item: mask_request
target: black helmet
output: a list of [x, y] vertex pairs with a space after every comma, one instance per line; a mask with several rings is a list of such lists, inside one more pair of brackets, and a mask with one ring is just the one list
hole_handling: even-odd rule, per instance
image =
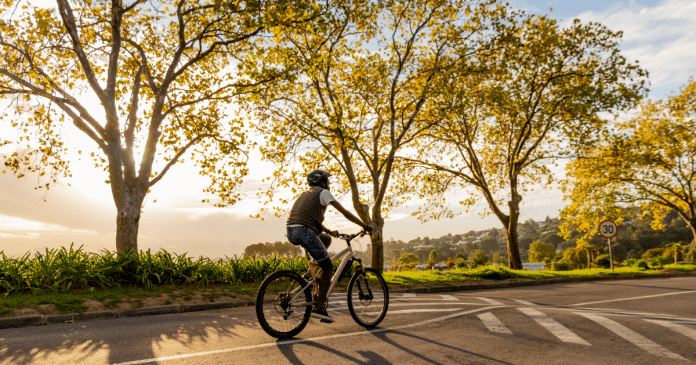
[[322, 170], [317, 170], [310, 172], [307, 176], [307, 181], [310, 186], [317, 186], [323, 181], [328, 180], [328, 179], [331, 175], [328, 173]]

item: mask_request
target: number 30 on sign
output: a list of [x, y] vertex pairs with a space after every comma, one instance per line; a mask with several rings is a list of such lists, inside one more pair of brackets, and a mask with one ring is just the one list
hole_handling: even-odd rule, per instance
[[613, 222], [609, 220], [608, 220], [601, 222], [599, 226], [599, 233], [605, 238], [612, 238], [616, 236], [618, 232], [617, 227], [617, 225]]

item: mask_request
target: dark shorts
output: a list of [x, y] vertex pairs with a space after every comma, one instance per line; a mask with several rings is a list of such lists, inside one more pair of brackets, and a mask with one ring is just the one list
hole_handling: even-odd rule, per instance
[[329, 255], [325, 245], [320, 239], [318, 235], [311, 229], [305, 226], [299, 226], [297, 227], [287, 227], [287, 235], [288, 239], [292, 244], [301, 246], [306, 249], [313, 258], [318, 262], [325, 259], [329, 259]]

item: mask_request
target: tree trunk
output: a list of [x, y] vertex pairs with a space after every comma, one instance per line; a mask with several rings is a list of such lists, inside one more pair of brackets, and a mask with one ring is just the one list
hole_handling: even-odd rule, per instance
[[117, 204], [117, 216], [116, 243], [117, 253], [124, 253], [131, 249], [137, 252], [138, 248], [137, 242], [140, 216], [141, 214], [141, 205], [144, 197], [140, 198], [128, 196], [122, 204]]
[[373, 221], [376, 227], [373, 231], [370, 237], [372, 246], [372, 256], [371, 267], [381, 274], [383, 272], [384, 256], [383, 234], [384, 220], [379, 213], [376, 213]]
[[693, 236], [692, 241], [687, 247], [685, 251], [685, 255], [684, 259], [688, 261], [696, 261], [696, 219], [690, 219], [687, 223], [691, 229], [692, 233]]
[[508, 254], [508, 261], [510, 269], [518, 270], [522, 270], [522, 264], [520, 255], [519, 250], [517, 230], [516, 224], [510, 227], [506, 227], [507, 248]]
[[513, 199], [508, 204], [510, 208], [510, 214], [507, 223], [503, 222], [506, 230], [507, 243], [508, 259], [509, 267], [514, 270], [522, 270], [522, 264], [519, 250], [517, 229], [519, 218], [519, 202], [521, 201], [521, 197], [515, 190], [513, 193]]

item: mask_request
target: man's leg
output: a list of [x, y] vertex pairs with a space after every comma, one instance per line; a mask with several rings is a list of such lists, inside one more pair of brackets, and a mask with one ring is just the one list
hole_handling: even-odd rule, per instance
[[322, 270], [321, 275], [317, 278], [318, 290], [317, 297], [315, 305], [317, 309], [321, 310], [325, 310], [327, 306], [328, 302], [327, 296], [330, 285], [333, 272], [333, 265], [330, 259], [328, 258], [317, 262]]

